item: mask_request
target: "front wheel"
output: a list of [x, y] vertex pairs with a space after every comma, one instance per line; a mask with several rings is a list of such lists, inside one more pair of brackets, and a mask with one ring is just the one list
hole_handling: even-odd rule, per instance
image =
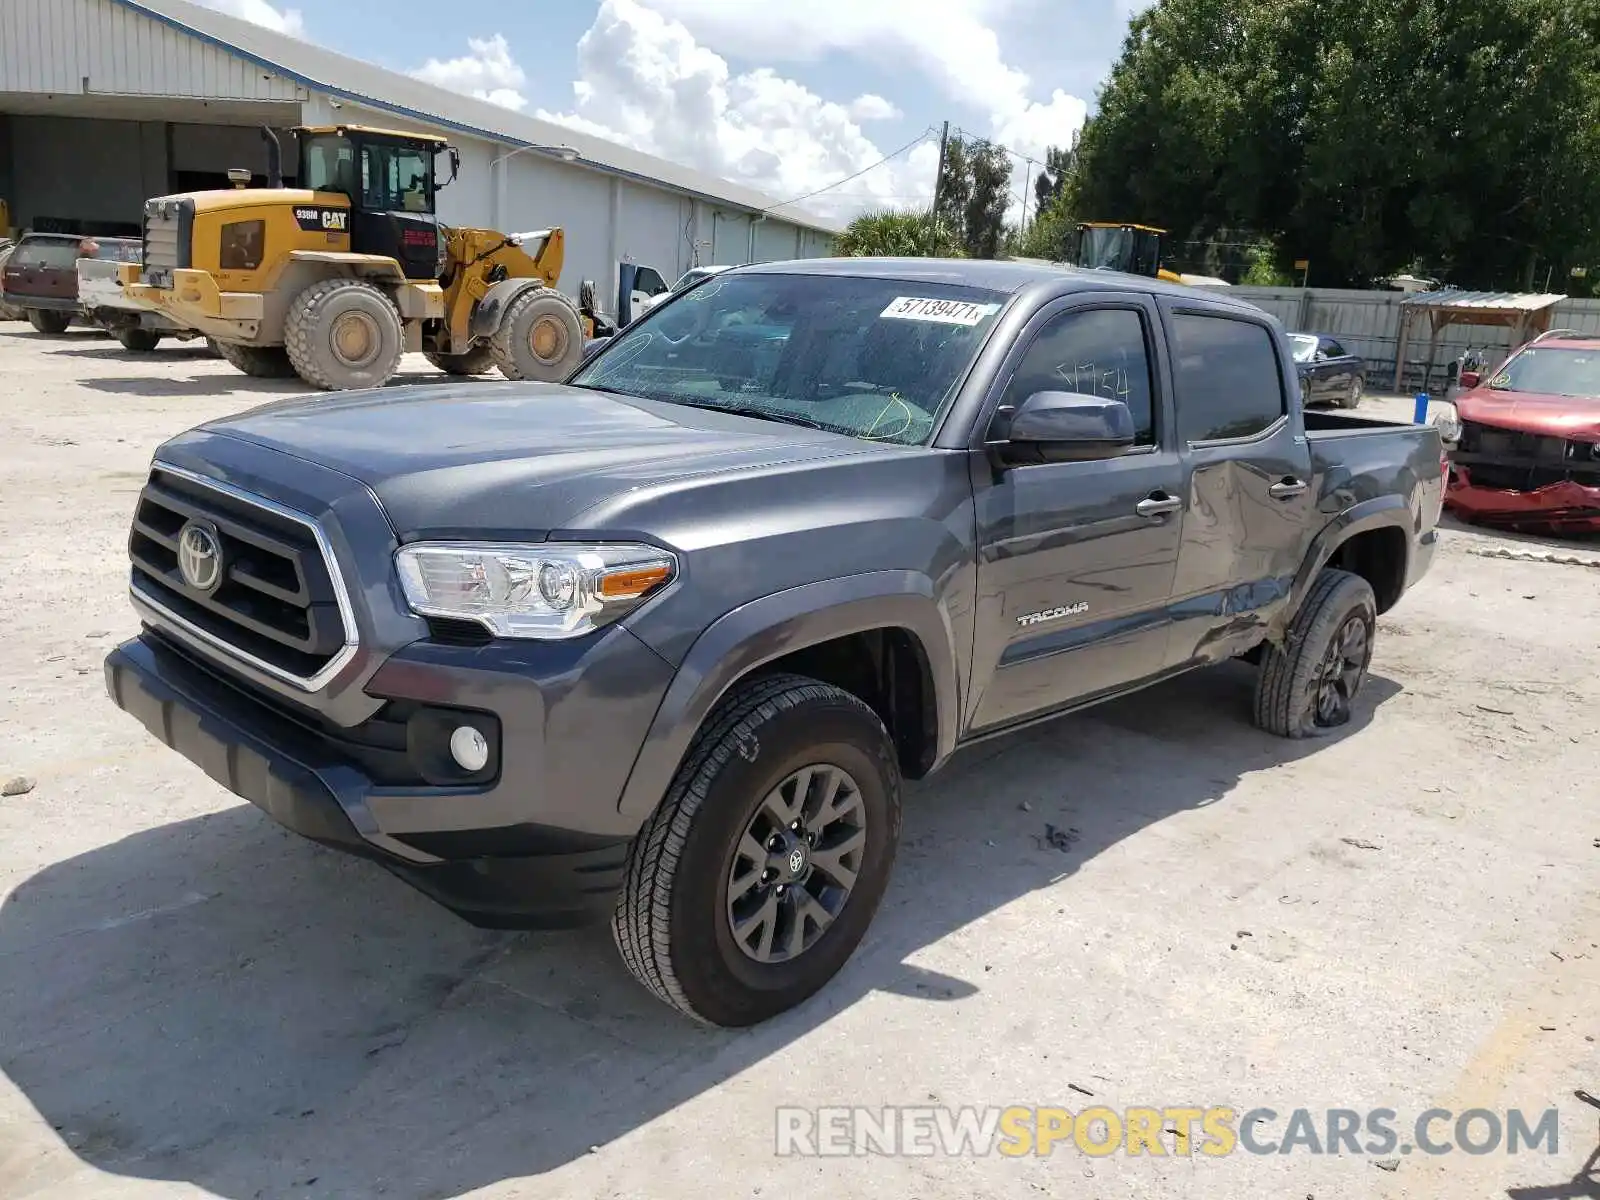
[[582, 322], [576, 306], [562, 294], [552, 289], [538, 288], [523, 293], [508, 305], [500, 324], [489, 340], [495, 364], [507, 379], [547, 382], [564, 380], [581, 362], [584, 342]]
[[864, 936], [888, 883], [901, 826], [900, 773], [888, 733], [876, 713], [859, 698], [832, 685], [784, 674], [740, 685], [721, 701], [698, 733], [661, 805], [634, 840], [613, 919], [613, 934], [628, 970], [661, 1000], [699, 1021], [730, 1028], [752, 1025], [792, 1008], [823, 987], [845, 964]]
[[157, 349], [161, 340], [159, 334], [153, 331], [141, 328], [130, 328], [117, 331], [116, 336], [123, 348], [131, 352], [150, 352]]
[[1364, 682], [1372, 656], [1376, 627], [1376, 608], [1373, 590], [1366, 580], [1343, 570], [1327, 569], [1317, 578], [1281, 644], [1270, 645], [1264, 652], [1256, 686], [1254, 719], [1258, 727], [1280, 736], [1294, 739], [1326, 736], [1350, 721], [1356, 696]]
[[43, 334], [58, 335], [66, 332], [71, 321], [68, 314], [50, 310], [28, 309], [27, 314], [28, 321], [35, 331]]

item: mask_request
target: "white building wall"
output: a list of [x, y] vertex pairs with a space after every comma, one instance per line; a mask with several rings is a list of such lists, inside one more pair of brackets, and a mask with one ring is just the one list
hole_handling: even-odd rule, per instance
[[[619, 216], [618, 259], [655, 267], [670, 284], [692, 264], [692, 221], [694, 202], [689, 198], [619, 180], [618, 187], [620, 193]], [[602, 297], [610, 294], [603, 289]]]
[[77, 95], [98, 94], [276, 101], [294, 101], [302, 95], [293, 82], [201, 40], [107, 0], [0, 0], [0, 92]]

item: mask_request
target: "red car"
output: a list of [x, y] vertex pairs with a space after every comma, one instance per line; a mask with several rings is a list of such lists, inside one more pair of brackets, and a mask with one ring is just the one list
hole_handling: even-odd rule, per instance
[[1462, 372], [1461, 383], [1465, 389], [1435, 422], [1450, 452], [1451, 467], [1445, 499], [1446, 509], [1478, 523], [1552, 532], [1600, 532], [1600, 337], [1553, 330], [1518, 349], [1490, 375]]

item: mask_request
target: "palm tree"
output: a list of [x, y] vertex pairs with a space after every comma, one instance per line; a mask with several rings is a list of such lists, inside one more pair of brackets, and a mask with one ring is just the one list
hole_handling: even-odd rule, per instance
[[928, 212], [915, 210], [886, 210], [861, 214], [853, 219], [836, 243], [837, 253], [842, 256], [886, 256], [913, 257], [928, 256], [930, 249], [931, 218]]

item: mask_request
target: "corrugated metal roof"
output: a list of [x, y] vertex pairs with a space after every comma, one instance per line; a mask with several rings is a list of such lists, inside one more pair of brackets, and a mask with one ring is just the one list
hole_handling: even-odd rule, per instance
[[1563, 294], [1472, 291], [1448, 288], [1412, 294], [1401, 302], [1404, 307], [1413, 307], [1517, 311], [1537, 311], [1552, 307], [1567, 298]]
[[419, 121], [500, 142], [508, 147], [566, 145], [578, 150], [581, 163], [736, 208], [761, 213], [794, 225], [833, 234], [842, 231], [842, 224], [778, 202], [774, 197], [581, 132], [451, 91], [203, 7], [185, 0], [114, 0], [118, 4], [231, 51], [317, 91], [400, 114]]

